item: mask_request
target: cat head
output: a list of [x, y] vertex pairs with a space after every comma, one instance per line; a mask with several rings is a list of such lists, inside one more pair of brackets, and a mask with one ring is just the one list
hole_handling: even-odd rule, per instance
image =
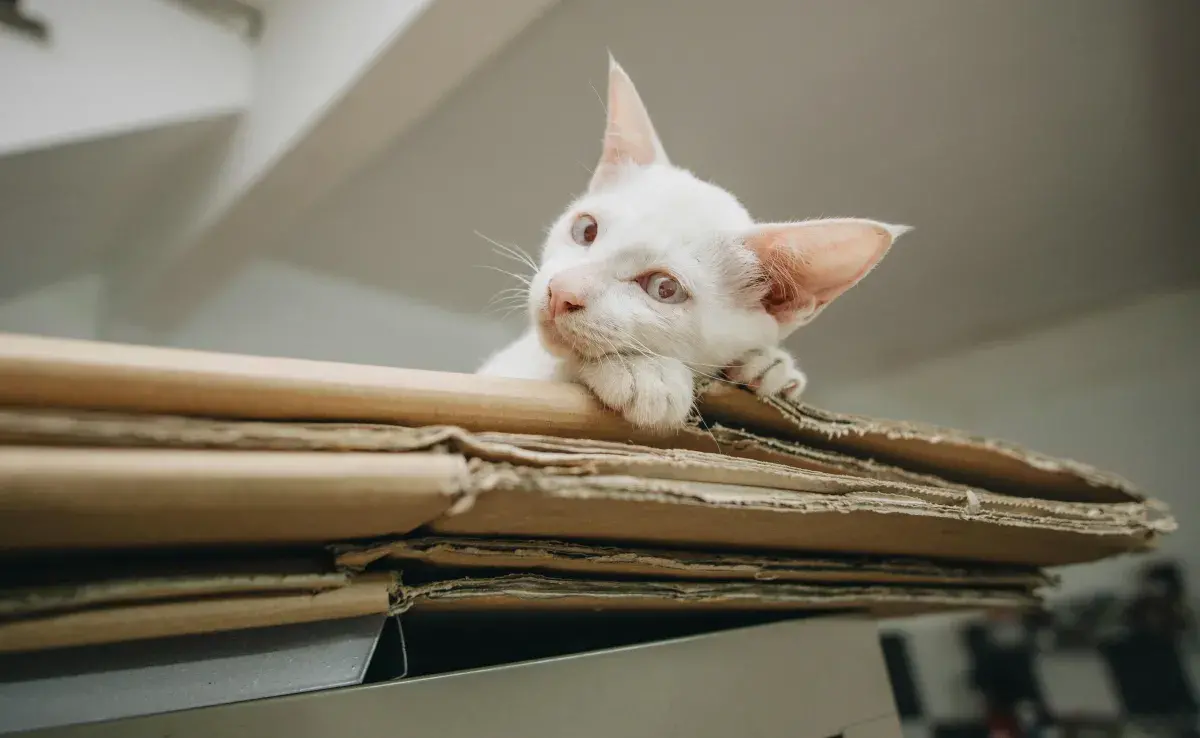
[[611, 353], [660, 355], [679, 359], [710, 374], [754, 349], [775, 345], [792, 331], [808, 322], [870, 271], [907, 228], [861, 219], [818, 220], [790, 223], [756, 224], [734, 195], [671, 164], [634, 85], [622, 68], [610, 58], [607, 125], [600, 159], [586, 192], [568, 207], [548, 231], [539, 268], [531, 280], [528, 307], [543, 344], [555, 355], [585, 359]]

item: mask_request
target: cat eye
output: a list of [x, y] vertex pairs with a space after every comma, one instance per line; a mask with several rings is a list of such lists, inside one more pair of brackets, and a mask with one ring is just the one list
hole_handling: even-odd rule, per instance
[[572, 226], [571, 231], [571, 236], [576, 243], [582, 246], [589, 246], [594, 242], [598, 234], [598, 224], [593, 216], [586, 214], [582, 214], [577, 217]]
[[676, 304], [686, 301], [689, 295], [682, 285], [674, 277], [665, 273], [658, 272], [646, 275], [638, 279], [639, 283], [650, 297], [660, 302], [668, 304]]

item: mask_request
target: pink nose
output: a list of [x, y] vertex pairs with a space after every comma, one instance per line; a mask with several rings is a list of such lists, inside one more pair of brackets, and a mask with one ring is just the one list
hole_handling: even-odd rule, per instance
[[559, 316], [585, 309], [585, 301], [579, 294], [561, 283], [556, 277], [550, 281], [548, 288], [548, 302], [549, 316], [551, 320], [557, 319]]

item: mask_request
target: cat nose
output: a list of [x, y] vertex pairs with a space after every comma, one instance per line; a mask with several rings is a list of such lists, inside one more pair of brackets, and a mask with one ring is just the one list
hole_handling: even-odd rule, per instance
[[555, 278], [550, 281], [548, 287], [548, 304], [549, 316], [551, 320], [557, 319], [559, 316], [585, 309], [585, 301], [577, 291], [572, 290]]

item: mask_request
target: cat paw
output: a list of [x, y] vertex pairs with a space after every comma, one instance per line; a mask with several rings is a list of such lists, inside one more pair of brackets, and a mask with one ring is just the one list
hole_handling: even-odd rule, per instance
[[758, 395], [764, 397], [779, 397], [794, 402], [799, 400], [807, 385], [807, 377], [797, 366], [792, 356], [782, 349], [776, 348], [751, 351], [740, 361], [730, 366], [726, 373], [729, 379], [750, 388]]
[[621, 413], [626, 420], [637, 427], [659, 431], [666, 431], [681, 427], [686, 423], [694, 402], [694, 378], [690, 369], [681, 362], [656, 358], [623, 356], [608, 356], [579, 365], [576, 371], [579, 381], [589, 388], [603, 404]]

